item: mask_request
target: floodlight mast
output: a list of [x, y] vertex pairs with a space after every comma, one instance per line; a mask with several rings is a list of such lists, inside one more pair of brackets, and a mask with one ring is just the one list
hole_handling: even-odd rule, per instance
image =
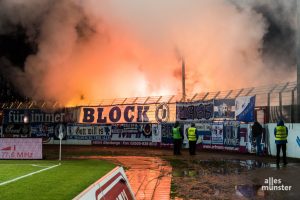
[[182, 60], [182, 101], [186, 102], [184, 101], [186, 101], [186, 94], [185, 79], [185, 61], [183, 57]]

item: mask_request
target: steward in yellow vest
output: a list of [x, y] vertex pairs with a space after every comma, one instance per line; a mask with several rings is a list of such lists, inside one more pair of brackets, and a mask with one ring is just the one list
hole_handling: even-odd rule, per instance
[[197, 131], [195, 127], [195, 125], [196, 124], [192, 123], [190, 128], [188, 128], [187, 133], [187, 135], [189, 143], [189, 151], [190, 155], [195, 155], [196, 147], [197, 135]]
[[174, 148], [174, 155], [179, 155], [182, 153], [180, 152], [183, 139], [183, 134], [179, 124], [179, 122], [175, 122], [175, 124], [173, 128], [172, 129], [173, 140]]
[[287, 164], [286, 155], [286, 146], [288, 134], [288, 129], [284, 124], [283, 120], [280, 120], [277, 124], [277, 125], [274, 130], [275, 140], [277, 152], [276, 159], [277, 168], [279, 168], [280, 158], [280, 152], [282, 148], [283, 156], [283, 161], [285, 166]]

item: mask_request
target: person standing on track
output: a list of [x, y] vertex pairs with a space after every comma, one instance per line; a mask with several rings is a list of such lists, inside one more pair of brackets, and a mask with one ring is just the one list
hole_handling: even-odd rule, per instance
[[259, 156], [261, 156], [263, 152], [262, 152], [261, 148], [261, 144], [263, 129], [260, 123], [256, 121], [255, 121], [252, 127], [252, 136], [256, 139], [256, 143], [257, 149], [256, 154]]
[[195, 127], [195, 125], [196, 124], [192, 123], [190, 128], [188, 128], [187, 133], [187, 135], [189, 143], [189, 151], [190, 155], [195, 155], [196, 147], [197, 135], [197, 131]]
[[174, 126], [172, 130], [173, 137], [174, 151], [174, 155], [181, 155], [181, 151], [180, 153], [183, 138], [183, 134], [179, 124], [180, 123], [176, 121]]
[[277, 125], [274, 130], [275, 140], [277, 151], [276, 160], [277, 168], [279, 168], [280, 158], [280, 151], [282, 147], [283, 156], [283, 159], [284, 165], [287, 165], [286, 154], [286, 146], [288, 134], [288, 128], [284, 125], [284, 121], [281, 119], [277, 124]]

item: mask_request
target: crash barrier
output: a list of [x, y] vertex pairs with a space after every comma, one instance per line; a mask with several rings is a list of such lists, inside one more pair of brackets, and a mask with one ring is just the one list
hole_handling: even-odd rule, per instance
[[40, 138], [0, 138], [0, 159], [42, 159], [42, 139]]
[[120, 199], [135, 200], [135, 198], [123, 168], [121, 167], [116, 167], [104, 176], [91, 185], [72, 200], [86, 200], [95, 199], [99, 200], [110, 199]]

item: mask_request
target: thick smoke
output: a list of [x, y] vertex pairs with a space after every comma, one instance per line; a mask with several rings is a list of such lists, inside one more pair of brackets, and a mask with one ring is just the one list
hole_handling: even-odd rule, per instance
[[[28, 50], [23, 55], [24, 63], [16, 62], [16, 58], [6, 51], [8, 44], [2, 47], [0, 53], [1, 71], [27, 96], [33, 99], [56, 100], [65, 103], [82, 103], [90, 100], [119, 97], [172, 94], [180, 92], [181, 86], [181, 58], [185, 59], [187, 71], [187, 85], [188, 93], [212, 90], [223, 90], [295, 80], [295, 62], [293, 41], [295, 34], [294, 26], [295, 9], [290, 10], [296, 1], [266, 1], [262, 3], [258, 1], [235, 1], [209, 0], [205, 1], [193, 0], [186, 1], [178, 0], [154, 0], [150, 1], [130, 0], [112, 0], [108, 1], [86, 0], [1, 0], [0, 5], [0, 39], [20, 34], [25, 37], [23, 43]], [[284, 79], [282, 79], [282, 71], [285, 71]]]

